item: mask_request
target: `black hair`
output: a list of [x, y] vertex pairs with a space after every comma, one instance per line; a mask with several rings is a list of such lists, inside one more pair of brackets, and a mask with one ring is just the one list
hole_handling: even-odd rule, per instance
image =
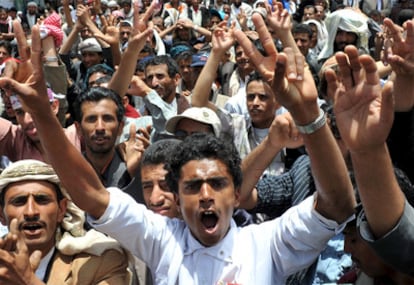
[[181, 140], [175, 139], [163, 139], [158, 141], [151, 144], [144, 152], [141, 161], [141, 166], [163, 164], [167, 162], [168, 157], [172, 155], [177, 145], [181, 143]]
[[192, 61], [192, 57], [194, 53], [192, 51], [188, 50], [189, 51], [184, 51], [180, 53], [179, 54], [176, 59], [176, 62], [179, 63], [179, 61], [183, 60], [187, 60], [191, 59]]
[[[259, 38], [254, 40], [249, 37], [248, 37], [250, 41], [254, 44], [255, 48], [259, 51], [261, 55], [266, 56], [267, 56], [267, 54]], [[235, 51], [237, 47], [240, 46], [240, 43], [236, 41], [236, 43], [234, 45], [234, 49]]]
[[316, 11], [315, 6], [312, 4], [308, 4], [310, 5], [306, 5], [304, 8], [304, 9], [308, 9], [312, 8], [314, 11], [315, 13]]
[[292, 29], [292, 34], [303, 33], [305, 33], [309, 35], [309, 39], [311, 39], [313, 34], [313, 30], [312, 29], [308, 24], [303, 24], [302, 23], [295, 25]]
[[247, 87], [251, 82], [256, 81], [262, 81], [266, 83], [267, 85], [267, 81], [265, 80], [264, 79], [262, 75], [256, 70], [250, 73], [247, 81], [245, 85], [246, 87], [247, 89]]
[[401, 26], [408, 20], [411, 20], [414, 16], [414, 11], [411, 9], [402, 9], [398, 14], [397, 16], [396, 23], [397, 24]]
[[120, 2], [119, 0], [119, 5], [128, 4], [131, 6], [132, 6], [131, 0], [121, 0]]
[[167, 55], [162, 55], [158, 56], [155, 56], [149, 60], [148, 60], [145, 67], [146, 70], [148, 66], [155, 66], [164, 64], [167, 65], [168, 73], [171, 78], [175, 77], [179, 72], [179, 69], [177, 64], [175, 60], [169, 56]]
[[11, 43], [7, 40], [0, 40], [0, 47], [4, 47], [7, 51], [10, 56], [11, 56], [12, 52], [12, 47]]
[[86, 75], [84, 81], [84, 85], [85, 89], [88, 88], [88, 84], [90, 76], [95, 73], [102, 73], [106, 75], [112, 76], [115, 70], [108, 65], [104, 63], [100, 63], [102, 64], [97, 64], [92, 66], [87, 69]]
[[153, 47], [149, 44], [151, 43], [145, 43], [143, 48], [141, 49], [140, 54], [143, 53], [148, 53], [150, 55], [155, 55], [155, 51]]
[[225, 164], [230, 175], [232, 176], [235, 189], [240, 188], [242, 181], [241, 160], [238, 152], [234, 145], [234, 144], [226, 142], [216, 137], [212, 134], [200, 133], [196, 133], [188, 137], [174, 149], [174, 154], [169, 157], [165, 167], [168, 172], [166, 176], [167, 183], [172, 192], [178, 193], [178, 182], [181, 176], [181, 168], [188, 162], [192, 160], [212, 159], [216, 159]]
[[112, 77], [108, 75], [104, 75], [106, 76], [101, 77], [97, 79], [96, 79], [95, 83], [99, 86], [101, 84], [105, 83], [109, 83], [112, 78]]
[[113, 101], [117, 107], [117, 113], [116, 115], [119, 122], [122, 122], [124, 117], [125, 111], [122, 101], [119, 95], [114, 91], [110, 89], [102, 87], [93, 87], [86, 91], [80, 94], [77, 98], [75, 102], [75, 120], [80, 123], [83, 116], [81, 107], [84, 102], [98, 102], [104, 99], [108, 99]]

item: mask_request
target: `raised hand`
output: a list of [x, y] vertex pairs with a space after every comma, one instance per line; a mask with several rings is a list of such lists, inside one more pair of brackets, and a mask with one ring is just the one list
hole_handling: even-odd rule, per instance
[[10, 224], [10, 232], [5, 239], [0, 241], [1, 248], [0, 249], [0, 283], [14, 285], [45, 284], [36, 277], [35, 272], [40, 263], [41, 257], [41, 251], [35, 251], [30, 255], [22, 233], [19, 232], [17, 219], [13, 219]]
[[108, 25], [106, 28], [105, 33], [105, 34], [96, 33], [92, 34], [97, 38], [98, 38], [102, 39], [105, 42], [111, 46], [119, 44], [119, 29], [115, 26]]
[[414, 106], [414, 83], [413, 79], [414, 73], [414, 21], [412, 20], [406, 22], [403, 29], [399, 26], [395, 24], [389, 19], [384, 20], [385, 31], [384, 35], [385, 37], [384, 44], [383, 61], [390, 64], [393, 71], [390, 79], [394, 81], [395, 107], [395, 111], [402, 112], [410, 111]]
[[127, 93], [133, 96], [145, 97], [151, 90], [151, 88], [138, 76], [134, 75], [131, 80]]
[[337, 53], [336, 58], [338, 63], [340, 74], [340, 78], [338, 78], [333, 70], [326, 71], [326, 78], [330, 87], [337, 90], [335, 96], [334, 107], [337, 123], [341, 136], [345, 143], [352, 152], [358, 152], [373, 149], [377, 146], [383, 146], [392, 124], [394, 111], [392, 93], [392, 84], [386, 84], [383, 89], [381, 87], [375, 61], [369, 56], [365, 55], [359, 56], [357, 49], [353, 46], [347, 46], [344, 53]]
[[246, 12], [241, 8], [240, 7], [240, 11], [238, 15], [237, 16], [237, 20], [239, 24], [243, 31], [249, 30], [248, 29], [247, 24], [248, 18]]
[[136, 128], [135, 124], [131, 124], [130, 129], [129, 139], [123, 143], [119, 145], [119, 149], [122, 156], [125, 162], [129, 173], [131, 177], [135, 177], [137, 171], [144, 151], [149, 145], [149, 133], [144, 129], [140, 129], [139, 133], [136, 132]]
[[[20, 60], [20, 62], [17, 66], [17, 70], [10, 74], [10, 78], [13, 78], [19, 82], [25, 82], [29, 77], [32, 73], [32, 64], [30, 58], [30, 51], [25, 34], [22, 27], [20, 22], [17, 20], [13, 20], [13, 28], [15, 35], [17, 43]], [[9, 73], [6, 70], [5, 73]]]
[[283, 4], [280, 2], [275, 2], [272, 6], [268, 5], [266, 5], [267, 14], [267, 18], [266, 21], [269, 25], [274, 31], [278, 38], [280, 39], [284, 37], [290, 33], [292, 28], [292, 24], [289, 13], [286, 9], [283, 9]]
[[85, 6], [81, 4], [78, 4], [76, 8], [76, 15], [78, 20], [79, 20], [81, 24], [85, 26], [90, 19], [90, 15], [88, 6]]
[[148, 24], [150, 19], [154, 13], [155, 11], [159, 6], [158, 0], [152, 0], [151, 4], [150, 5], [142, 16], [139, 13], [139, 5], [138, 1], [134, 1], [134, 24], [133, 22], [134, 29], [138, 29], [138, 31], [142, 32], [146, 30], [148, 28]]
[[384, 56], [383, 60], [390, 64], [395, 72], [399, 74], [406, 74], [410, 75], [414, 74], [414, 20], [406, 21], [404, 29], [397, 25], [393, 23], [391, 19], [386, 18], [384, 21], [385, 30], [384, 35]]
[[[32, 38], [30, 63], [32, 68], [32, 72], [29, 78], [23, 83], [13, 79], [0, 77], [0, 88], [5, 89], [7, 94], [15, 93], [19, 97], [23, 107], [25, 110], [32, 114], [38, 112], [42, 113], [43, 108], [50, 108], [42, 65], [41, 54], [42, 54], [41, 45], [41, 41], [39, 32], [39, 28], [37, 25], [32, 28]], [[42, 106], [42, 108], [37, 108], [37, 106]]]
[[223, 53], [227, 52], [234, 44], [235, 42], [234, 33], [234, 29], [235, 23], [232, 23], [232, 24], [228, 29], [225, 22], [221, 22], [215, 29], [212, 34], [212, 49], [214, 52]]
[[[274, 77], [271, 83], [277, 101], [287, 108], [292, 115], [296, 123], [301, 125], [305, 125], [313, 121], [318, 117], [318, 112], [317, 99], [318, 95], [316, 87], [309, 69], [304, 67], [304, 58], [297, 53], [295, 54], [291, 48], [285, 48], [284, 53], [278, 54]], [[299, 76], [298, 74], [303, 74], [303, 76]]]
[[246, 54], [258, 70], [267, 81], [272, 80], [275, 68], [275, 64], [277, 55], [277, 51], [272, 38], [263, 19], [259, 14], [256, 13], [252, 15], [252, 20], [256, 28], [258, 34], [261, 41], [266, 54], [266, 56], [264, 56], [258, 51], [254, 45], [242, 30], [234, 30], [234, 35], [236, 39], [242, 47]]

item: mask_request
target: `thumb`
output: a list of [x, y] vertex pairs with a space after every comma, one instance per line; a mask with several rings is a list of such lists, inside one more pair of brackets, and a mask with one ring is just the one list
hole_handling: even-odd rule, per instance
[[31, 255], [29, 259], [31, 266], [31, 268], [34, 270], [32, 271], [36, 271], [40, 263], [42, 256], [42, 254], [40, 250], [35, 250]]
[[288, 85], [285, 79], [285, 75], [287, 68], [287, 59], [285, 54], [284, 53], [280, 53], [277, 57], [276, 62], [273, 80], [272, 83], [272, 88], [276, 93], [281, 92], [285, 92], [286, 88], [287, 90], [287, 85]]

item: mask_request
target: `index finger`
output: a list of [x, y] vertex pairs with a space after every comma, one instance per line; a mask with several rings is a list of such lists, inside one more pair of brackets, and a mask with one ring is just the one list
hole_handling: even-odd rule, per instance
[[257, 13], [256, 13], [252, 15], [252, 20], [255, 26], [257, 32], [261, 41], [263, 47], [267, 55], [275, 59], [277, 55], [277, 51], [272, 37], [262, 17], [262, 16]]
[[406, 34], [406, 44], [408, 44], [410, 46], [414, 46], [414, 20], [411, 20], [406, 22], [405, 30]]
[[17, 43], [19, 56], [21, 61], [23, 62], [28, 60], [29, 59], [28, 48], [28, 44], [22, 27], [19, 21], [14, 19], [13, 24], [13, 28], [15, 35], [15, 36]]
[[361, 55], [360, 57], [360, 61], [365, 71], [365, 75], [366, 81], [368, 84], [373, 85], [379, 84], [379, 76], [377, 70], [377, 66], [374, 60], [369, 56], [365, 55]]
[[[38, 76], [43, 76], [43, 72], [41, 56], [42, 51], [40, 35], [39, 26], [35, 25], [32, 29], [32, 34], [31, 55], [31, 60], [33, 68], [33, 75]], [[38, 78], [40, 77], [35, 77]], [[37, 90], [40, 91], [42, 90]]]
[[403, 38], [401, 29], [402, 28], [397, 25], [395, 25], [391, 19], [386, 18], [383, 23], [386, 28], [385, 27], [386, 32], [386, 36], [391, 37], [394, 41], [395, 43], [399, 43], [403, 41]]
[[159, 0], [153, 0], [150, 5], [145, 12], [142, 19], [143, 21], [147, 22], [151, 17], [158, 5], [162, 5], [159, 2]]

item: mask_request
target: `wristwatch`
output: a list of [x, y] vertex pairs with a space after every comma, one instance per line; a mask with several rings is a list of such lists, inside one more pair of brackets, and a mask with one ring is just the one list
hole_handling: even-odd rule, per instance
[[303, 134], [311, 134], [315, 132], [325, 125], [326, 123], [326, 119], [325, 112], [321, 109], [320, 108], [320, 113], [318, 117], [312, 122], [306, 125], [300, 125], [296, 124], [298, 131]]

